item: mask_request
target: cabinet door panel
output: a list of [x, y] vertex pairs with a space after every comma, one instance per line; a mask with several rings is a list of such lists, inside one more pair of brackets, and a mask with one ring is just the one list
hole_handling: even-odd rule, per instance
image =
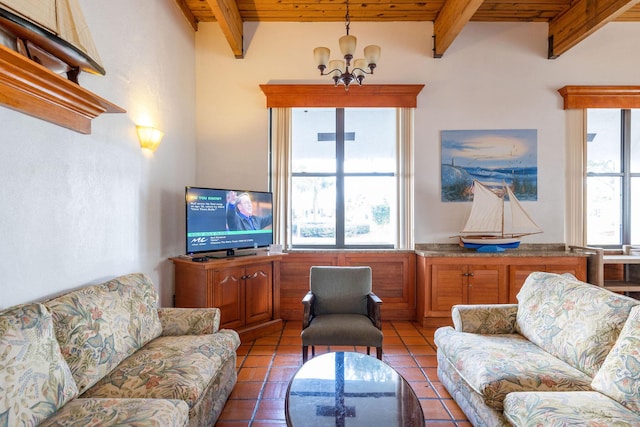
[[214, 301], [213, 306], [221, 309], [221, 327], [230, 328], [235, 328], [244, 325], [244, 295], [242, 283], [244, 272], [244, 268], [228, 268], [219, 270], [214, 273], [213, 293], [214, 295]]
[[369, 266], [372, 270], [372, 280], [373, 292], [384, 301], [381, 308], [383, 320], [405, 320], [415, 318], [416, 308], [415, 269], [415, 253], [392, 253], [370, 254], [354, 253], [356, 254], [345, 254], [345, 266]]
[[431, 280], [432, 286], [431, 311], [439, 311], [450, 312], [453, 305], [466, 303], [467, 299], [467, 285], [466, 266], [456, 265], [432, 265], [432, 275]]
[[527, 265], [513, 265], [509, 266], [509, 303], [517, 303], [516, 295], [518, 294], [529, 274], [536, 271], [545, 271], [547, 267], [543, 264], [531, 264]]
[[495, 265], [484, 265], [480, 266], [469, 266], [469, 274], [468, 278], [469, 282], [469, 291], [468, 304], [495, 304], [500, 303], [500, 284], [502, 283], [500, 266]]
[[271, 320], [272, 308], [272, 279], [271, 264], [264, 264], [250, 268], [245, 271], [245, 295], [246, 303], [245, 307], [246, 323], [249, 324], [262, 321]]
[[573, 275], [579, 279], [581, 272], [579, 266], [573, 265], [559, 265], [553, 264], [546, 266], [546, 271], [549, 272], [559, 274], [569, 273]]

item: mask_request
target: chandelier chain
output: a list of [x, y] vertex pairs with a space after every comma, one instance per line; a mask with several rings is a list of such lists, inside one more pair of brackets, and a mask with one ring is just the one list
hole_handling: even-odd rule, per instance
[[345, 20], [346, 34], [349, 35], [350, 23], [349, 7], [349, 3], [348, 0], [346, 2], [346, 11]]

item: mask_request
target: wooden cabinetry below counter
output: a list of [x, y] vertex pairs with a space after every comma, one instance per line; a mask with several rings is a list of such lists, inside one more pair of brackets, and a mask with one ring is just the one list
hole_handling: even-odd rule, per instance
[[520, 253], [516, 255], [500, 254], [482, 254], [467, 252], [451, 255], [418, 252], [417, 261], [417, 319], [425, 326], [437, 327], [446, 324], [452, 324], [451, 309], [455, 304], [481, 304], [516, 303], [516, 297], [526, 278], [532, 271], [545, 271], [557, 273], [569, 272], [581, 280], [586, 280], [586, 256], [564, 253], [540, 255]]

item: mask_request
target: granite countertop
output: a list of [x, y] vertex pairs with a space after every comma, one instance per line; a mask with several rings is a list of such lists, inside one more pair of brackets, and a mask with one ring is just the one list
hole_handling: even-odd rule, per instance
[[561, 257], [565, 256], [570, 257], [580, 256], [587, 257], [588, 254], [581, 252], [570, 252], [564, 243], [522, 244], [516, 249], [508, 249], [503, 252], [491, 253], [484, 253], [471, 249], [461, 247], [457, 244], [435, 243], [419, 243], [415, 245], [415, 250], [405, 249], [306, 249], [301, 248], [285, 251], [289, 253], [371, 253], [399, 253], [408, 252], [427, 257], [529, 257], [533, 256], [538, 257]]
[[489, 253], [478, 252], [475, 250], [461, 247], [457, 244], [416, 244], [415, 254], [427, 257], [529, 257], [533, 256], [538, 257], [544, 257], [583, 256], [587, 258], [588, 254], [577, 252], [570, 252], [563, 243], [557, 244], [521, 244], [519, 248], [515, 249], [508, 249], [503, 252]]

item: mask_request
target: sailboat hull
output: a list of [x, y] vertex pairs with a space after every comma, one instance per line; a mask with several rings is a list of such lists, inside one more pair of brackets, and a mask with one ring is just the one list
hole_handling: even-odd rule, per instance
[[476, 249], [480, 248], [484, 246], [494, 246], [499, 248], [508, 249], [514, 249], [519, 247], [520, 243], [520, 238], [516, 237], [507, 238], [503, 237], [492, 237], [484, 236], [470, 237], [466, 237], [460, 236], [460, 240], [463, 247], [472, 249]]

